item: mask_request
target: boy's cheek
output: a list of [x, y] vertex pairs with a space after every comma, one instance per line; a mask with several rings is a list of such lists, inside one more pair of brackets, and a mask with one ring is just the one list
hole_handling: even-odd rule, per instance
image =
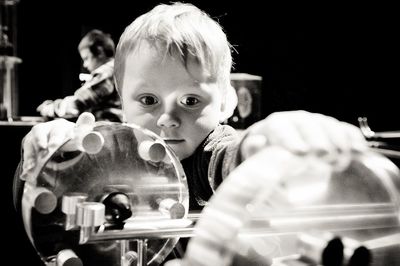
[[123, 101], [123, 111], [126, 119], [128, 123], [135, 123], [137, 124], [145, 121], [145, 115], [149, 113], [141, 110], [140, 109], [134, 101]]

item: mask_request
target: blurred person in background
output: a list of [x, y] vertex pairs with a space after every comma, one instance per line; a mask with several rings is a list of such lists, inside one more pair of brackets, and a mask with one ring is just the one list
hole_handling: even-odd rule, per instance
[[107, 34], [99, 30], [95, 29], [88, 32], [81, 40], [78, 46], [78, 50], [83, 63], [83, 67], [88, 70], [91, 74], [81, 74], [80, 78], [84, 83], [75, 93], [62, 99], [50, 100], [45, 101], [37, 107], [37, 111], [44, 117], [49, 119], [62, 118], [70, 120], [75, 120], [82, 112], [90, 112], [95, 116], [97, 121], [106, 120], [104, 121], [122, 122], [122, 114], [120, 98], [113, 81], [114, 65], [115, 45], [109, 34]]

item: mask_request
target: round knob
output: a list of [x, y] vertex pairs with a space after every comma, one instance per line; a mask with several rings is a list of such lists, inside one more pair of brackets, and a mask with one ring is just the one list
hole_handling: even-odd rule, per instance
[[30, 195], [28, 199], [30, 205], [34, 207], [39, 213], [44, 214], [48, 214], [55, 210], [57, 206], [57, 198], [55, 194], [51, 191], [46, 188], [42, 187], [29, 187], [30, 191], [29, 193], [25, 193], [26, 195]]
[[166, 213], [169, 214], [170, 218], [173, 219], [179, 219], [184, 217], [185, 213], [185, 207], [180, 203], [175, 200], [168, 198], [159, 201], [159, 209], [162, 213]]
[[77, 225], [83, 227], [99, 226], [103, 224], [105, 216], [105, 207], [102, 203], [94, 202], [83, 202], [77, 204]]
[[62, 198], [62, 212], [66, 214], [70, 214], [71, 215], [76, 214], [76, 210], [77, 204], [82, 202], [86, 201], [86, 200], [88, 196], [86, 193], [66, 193]]
[[129, 251], [124, 254], [123, 262], [124, 260], [123, 265], [136, 265], [137, 263], [138, 256], [136, 252], [134, 251]]
[[147, 140], [140, 142], [138, 149], [138, 153], [141, 158], [145, 160], [156, 162], [160, 162], [161, 161], [165, 158], [166, 154], [166, 152], [165, 148], [161, 143], [148, 140]]
[[58, 252], [58, 253], [56, 257], [56, 266], [83, 266], [83, 263], [71, 249], [65, 249]]
[[82, 142], [81, 144], [84, 151], [89, 154], [97, 154], [103, 148], [104, 144], [104, 138], [99, 132], [93, 131], [83, 137]]

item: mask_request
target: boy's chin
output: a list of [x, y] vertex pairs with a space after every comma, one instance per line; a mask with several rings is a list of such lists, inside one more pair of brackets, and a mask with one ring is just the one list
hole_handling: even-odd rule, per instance
[[175, 154], [178, 158], [181, 161], [189, 157], [193, 154], [194, 150], [193, 152], [191, 152], [177, 148], [171, 147], [173, 150]]

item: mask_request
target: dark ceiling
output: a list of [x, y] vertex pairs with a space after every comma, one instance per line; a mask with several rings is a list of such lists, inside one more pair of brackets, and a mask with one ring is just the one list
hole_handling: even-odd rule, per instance
[[[398, 112], [397, 99], [394, 95], [395, 90], [399, 89], [398, 72], [399, 47], [398, 35], [393, 8], [372, 6], [331, 6], [279, 5], [264, 3], [257, 1], [243, 1], [236, 3], [225, 1], [191, 1], [218, 20], [225, 30], [231, 43], [238, 52], [234, 54], [235, 72], [243, 72], [263, 76], [263, 82], [261, 102], [263, 115], [280, 110], [303, 109], [328, 114], [355, 124], [357, 116], [366, 115], [375, 126], [393, 129], [400, 128], [400, 119], [392, 121], [387, 118]], [[79, 86], [78, 75], [81, 63], [76, 47], [82, 35], [91, 28], [98, 28], [110, 33], [116, 42], [125, 27], [137, 16], [151, 9], [158, 1], [37, 1], [21, 0], [18, 5], [18, 55], [23, 61], [19, 68], [20, 115], [37, 115], [34, 108], [45, 99], [52, 99], [65, 96], [71, 93]]]

